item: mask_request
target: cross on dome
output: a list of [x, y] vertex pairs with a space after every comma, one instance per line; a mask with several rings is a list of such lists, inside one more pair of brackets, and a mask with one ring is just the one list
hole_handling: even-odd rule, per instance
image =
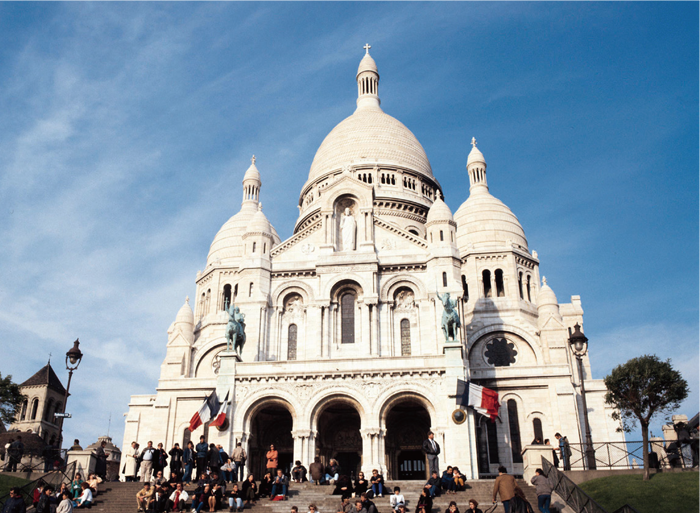
[[255, 165], [256, 159], [255, 155], [253, 155], [251, 159], [252, 164]]
[[474, 147], [476, 147], [477, 143], [475, 137], [472, 137], [471, 144]]
[[186, 299], [185, 301], [188, 305], [189, 303], [189, 296], [186, 296]]
[[543, 276], [542, 278], [543, 286], [546, 286], [547, 285], [547, 281], [546, 277]]
[[363, 47], [366, 51], [366, 55], [367, 54], [369, 53], [369, 49], [371, 49], [371, 45], [368, 44], [368, 43], [363, 46]]

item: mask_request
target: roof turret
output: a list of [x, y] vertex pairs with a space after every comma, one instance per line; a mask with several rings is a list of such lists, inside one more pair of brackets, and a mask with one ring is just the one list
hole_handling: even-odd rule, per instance
[[432, 224], [440, 222], [447, 223], [452, 223], [454, 222], [451, 210], [443, 200], [440, 191], [438, 190], [436, 195], [436, 199], [428, 212], [426, 226], [430, 226]]
[[194, 325], [194, 315], [191, 307], [189, 303], [189, 297], [186, 297], [185, 302], [180, 309], [177, 314], [175, 322], [177, 323], [181, 323], [190, 325]]

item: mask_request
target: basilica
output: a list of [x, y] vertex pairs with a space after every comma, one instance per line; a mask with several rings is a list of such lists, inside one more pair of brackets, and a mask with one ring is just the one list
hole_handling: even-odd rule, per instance
[[[328, 133], [315, 155], [299, 196], [297, 217], [292, 236], [282, 241], [261, 207], [264, 166], [254, 160], [242, 177], [242, 207], [220, 228], [211, 245], [204, 269], [196, 275], [196, 298], [186, 300], [168, 330], [167, 350], [155, 394], [131, 396], [123, 445], [164, 442], [166, 448], [205, 436], [209, 443], [221, 444], [228, 452], [240, 441], [248, 453], [247, 467], [259, 480], [270, 443], [279, 450], [279, 467], [335, 458], [348, 473], [378, 469], [389, 479], [426, 479], [426, 461], [420, 447], [431, 430], [441, 447], [440, 466], [456, 465], [470, 480], [493, 475], [502, 464], [515, 474], [523, 474], [522, 449], [536, 438], [551, 438], [559, 431], [573, 444], [583, 441], [584, 423], [579, 384], [584, 380], [593, 441], [625, 440], [604, 401], [605, 384], [592, 378], [587, 354], [581, 376], [568, 344], [569, 328], [583, 323], [583, 307], [579, 295], [562, 304], [540, 273], [540, 262], [516, 216], [488, 188], [486, 159], [473, 138], [466, 164], [464, 191], [449, 191], [467, 198], [454, 214], [443, 200], [443, 190], [419, 141], [408, 128], [380, 108], [378, 68], [367, 47], [357, 71], [357, 109]], [[205, 424], [190, 433], [189, 420], [212, 391], [231, 400], [225, 424], [215, 427]], [[499, 416], [493, 421], [466, 406], [462, 391], [467, 380], [498, 392]], [[242, 334], [233, 341], [228, 332], [234, 306]]]

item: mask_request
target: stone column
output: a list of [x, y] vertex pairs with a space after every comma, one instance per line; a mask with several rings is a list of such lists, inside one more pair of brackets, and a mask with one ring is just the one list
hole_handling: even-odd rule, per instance
[[294, 441], [294, 453], [293, 460], [295, 461], [299, 460], [308, 469], [310, 463], [313, 462], [313, 457], [309, 461], [309, 443], [311, 436], [311, 430], [294, 430], [292, 434]]
[[380, 459], [380, 435], [381, 429], [374, 427], [361, 429], [362, 445], [363, 445], [362, 454], [363, 455], [361, 468], [366, 476], [370, 476], [372, 469], [377, 468], [383, 473], [384, 466], [383, 465], [383, 459]]

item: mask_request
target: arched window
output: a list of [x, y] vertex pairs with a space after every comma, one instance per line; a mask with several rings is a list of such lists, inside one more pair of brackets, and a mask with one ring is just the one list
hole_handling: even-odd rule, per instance
[[440, 230], [440, 241], [444, 241], [444, 235], [442, 230]]
[[238, 292], [238, 284], [234, 285], [233, 296], [232, 300], [235, 302]]
[[249, 285], [249, 297], [252, 297], [253, 288], [253, 284], [252, 281]]
[[39, 401], [38, 399], [34, 399], [32, 403], [31, 413], [30, 418], [30, 420], [36, 420], [38, 408]]
[[533, 423], [534, 439], [540, 441], [540, 443], [543, 443], [543, 436], [542, 423], [540, 419], [538, 418], [534, 418]]
[[526, 287], [527, 291], [527, 300], [531, 302], [531, 278], [529, 274], [527, 277]]
[[206, 314], [210, 311], [211, 299], [211, 289], [208, 289], [206, 293], [205, 306], [205, 314]]
[[523, 288], [523, 274], [521, 271], [518, 276], [518, 280], [519, 294], [521, 299], [524, 299]]
[[20, 419], [22, 421], [26, 419], [28, 405], [28, 401], [26, 400], [22, 403]]
[[518, 419], [517, 404], [514, 399], [507, 400], [507, 406], [509, 422], [512, 455], [514, 463], [522, 463], [523, 461], [521, 450], [522, 450], [519, 424]]
[[483, 284], [484, 292], [484, 297], [491, 297], [492, 293], [491, 286], [491, 274], [489, 270], [484, 270], [482, 273]]
[[206, 296], [206, 292], [203, 292], [200, 299], [199, 308], [199, 316], [200, 320], [204, 317], [205, 313]]
[[266, 254], [267, 252], [266, 243], [264, 243], [263, 246], [263, 254]]
[[256, 242], [253, 242], [252, 245], [252, 253], [255, 253], [256, 251]]
[[462, 275], [462, 279], [463, 295], [464, 301], [468, 301], [469, 299], [469, 295], [468, 286], [465, 275]]
[[499, 464], [498, 447], [498, 440], [496, 422], [486, 421], [485, 424], [486, 424], [488, 447], [489, 460], [491, 464]]
[[443, 287], [447, 287], [447, 276], [446, 272], [443, 272], [442, 275]]
[[191, 432], [189, 428], [185, 428], [183, 435], [182, 448], [186, 448], [188, 443], [191, 441]]
[[355, 327], [355, 296], [353, 292], [345, 292], [341, 298], [341, 341], [343, 344], [354, 343]]
[[225, 284], [223, 290], [223, 296], [222, 309], [226, 309], [231, 304], [232, 296], [232, 289], [230, 284]]
[[44, 418], [43, 416], [44, 421], [50, 421], [51, 419], [51, 410], [53, 406], [53, 399], [49, 399], [45, 406], [44, 413]]
[[411, 345], [410, 322], [408, 319], [402, 319], [400, 323], [401, 347], [401, 355], [406, 356], [411, 355]]
[[497, 269], [494, 274], [495, 278], [496, 288], [496, 293], [497, 297], [504, 297], [503, 271], [501, 269]]
[[297, 324], [290, 324], [288, 328], [288, 343], [287, 360], [296, 360], [297, 356]]

